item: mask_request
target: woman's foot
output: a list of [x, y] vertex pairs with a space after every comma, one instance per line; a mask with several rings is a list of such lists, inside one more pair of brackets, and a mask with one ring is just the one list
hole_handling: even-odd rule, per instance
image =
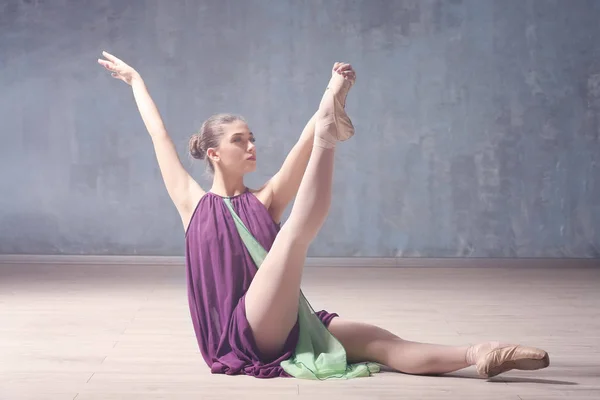
[[525, 347], [520, 345], [504, 344], [497, 342], [489, 342], [472, 346], [467, 350], [466, 360], [469, 365], [475, 365], [480, 376], [490, 378], [513, 369], [522, 370], [536, 370], [545, 368], [549, 366], [549, 356], [547, 352], [543, 350], [531, 347]]
[[328, 148], [335, 147], [336, 142], [346, 140], [354, 135], [354, 128], [352, 123], [345, 111], [345, 106], [347, 95], [355, 80], [354, 74], [347, 71], [335, 71], [335, 65], [331, 78], [319, 106], [318, 116], [315, 125], [315, 144]]

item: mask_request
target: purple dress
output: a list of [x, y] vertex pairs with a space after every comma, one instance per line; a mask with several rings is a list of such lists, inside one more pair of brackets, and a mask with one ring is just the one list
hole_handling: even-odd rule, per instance
[[[245, 294], [257, 270], [239, 235], [229, 210], [221, 197], [208, 191], [200, 200], [193, 214], [186, 233], [186, 259], [188, 294], [191, 317], [201, 354], [213, 373], [250, 375], [259, 378], [290, 377], [281, 367], [280, 362], [291, 357], [298, 339], [298, 322], [293, 328], [282, 352], [275, 360], [261, 357], [245, 314]], [[269, 251], [280, 228], [273, 220], [265, 206], [247, 189], [243, 194], [230, 198], [235, 211], [253, 235], [265, 249]], [[337, 314], [320, 311], [316, 313], [326, 326]]]

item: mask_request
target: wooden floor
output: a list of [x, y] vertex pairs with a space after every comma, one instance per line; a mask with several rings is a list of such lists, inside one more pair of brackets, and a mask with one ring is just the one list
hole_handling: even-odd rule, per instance
[[533, 372], [513, 371], [490, 380], [479, 379], [473, 367], [442, 377], [414, 376], [390, 372], [353, 380], [317, 382], [283, 378], [271, 380], [211, 375], [198, 352], [188, 312], [183, 267], [91, 265], [0, 265], [0, 399], [104, 400], [117, 399], [284, 399], [288, 398], [339, 399], [592, 399], [600, 399], [600, 268], [495, 268], [491, 269], [331, 268], [306, 268], [303, 290], [315, 309], [326, 309], [340, 313], [343, 317], [381, 325], [407, 339], [456, 345], [496, 339], [542, 347], [550, 353], [551, 365], [545, 370]]

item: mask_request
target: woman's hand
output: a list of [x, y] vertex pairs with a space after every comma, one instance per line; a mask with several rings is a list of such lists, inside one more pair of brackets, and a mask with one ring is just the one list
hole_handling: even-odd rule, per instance
[[103, 50], [103, 56], [107, 59], [98, 59], [98, 63], [106, 68], [111, 74], [114, 78], [119, 79], [130, 85], [131, 85], [133, 80], [139, 78], [139, 75], [136, 70], [118, 58], [110, 54]]
[[336, 62], [333, 67], [332, 74], [336, 74], [342, 75], [345, 79], [350, 81], [354, 83], [356, 79], [356, 74], [351, 65], [347, 63]]

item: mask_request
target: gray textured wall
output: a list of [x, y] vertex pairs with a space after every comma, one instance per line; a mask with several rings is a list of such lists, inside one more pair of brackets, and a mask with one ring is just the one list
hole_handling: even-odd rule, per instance
[[274, 173], [317, 105], [334, 61], [347, 60], [355, 66], [359, 78], [349, 98], [348, 110], [358, 131], [356, 137], [339, 147], [332, 212], [311, 252], [312, 256], [600, 257], [600, 46], [600, 1], [450, 0], [373, 1], [262, 0], [246, 1], [66, 1], [0, 1], [0, 188], [0, 253], [182, 255], [184, 247], [181, 223], [161, 181], [151, 144], [139, 117], [128, 86], [109, 77], [96, 62], [103, 48], [128, 61], [143, 74], [185, 162], [207, 188], [203, 165], [190, 163], [186, 150], [187, 139], [211, 113], [229, 111], [244, 114], [258, 137], [262, 163], [247, 183], [256, 186]]

